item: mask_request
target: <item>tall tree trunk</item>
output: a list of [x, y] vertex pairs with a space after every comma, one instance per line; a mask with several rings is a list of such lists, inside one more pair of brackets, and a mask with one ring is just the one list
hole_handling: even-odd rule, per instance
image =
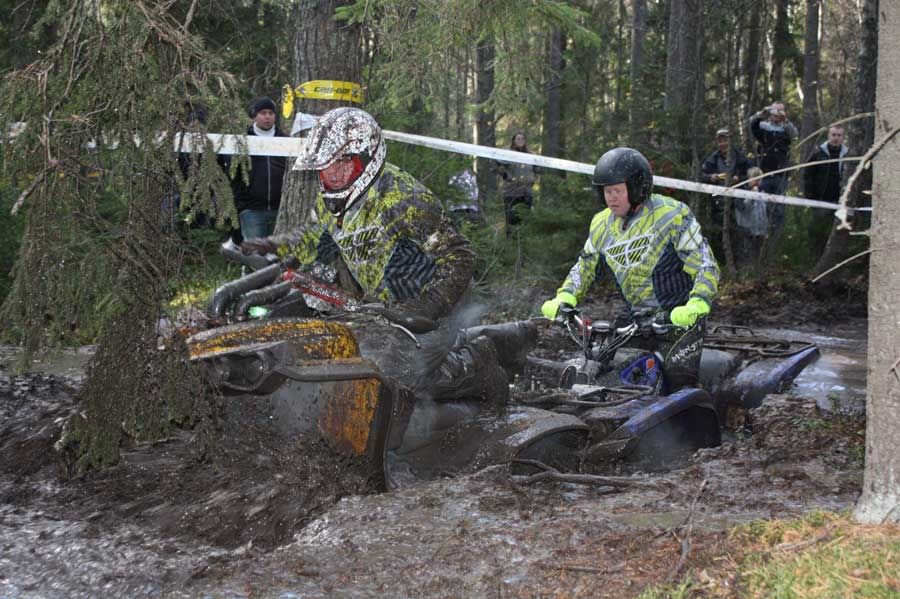
[[791, 40], [789, 27], [788, 8], [790, 0], [775, 0], [775, 20], [772, 45], [771, 84], [773, 98], [780, 100], [783, 94], [784, 62], [790, 55]]
[[615, 86], [616, 92], [614, 108], [614, 113], [618, 116], [622, 108], [624, 85], [624, 54], [625, 50], [624, 35], [624, 29], [626, 14], [626, 9], [624, 0], [619, 0], [618, 5], [618, 14], [616, 30], [616, 81]]
[[[876, 72], [878, 68], [879, 41], [878, 0], [865, 0], [861, 7], [861, 34], [854, 94], [853, 114], [862, 114], [874, 111], [876, 102]], [[813, 270], [817, 274], [824, 272], [845, 258], [848, 251], [849, 231], [832, 228], [824, 250]], [[874, 141], [874, 119], [868, 118], [851, 121], [848, 125], [847, 141], [850, 146], [850, 154], [859, 156], [864, 154]], [[871, 189], [872, 170], [868, 169], [862, 173], [848, 199], [850, 206], [859, 206], [864, 204], [866, 198], [862, 191]], [[829, 277], [842, 276], [849, 272], [845, 270], [829, 275]], [[845, 170], [845, 178], [853, 169], [848, 166]]]
[[[745, 78], [745, 105], [742, 111], [742, 117], [757, 110], [758, 95], [758, 84], [762, 70], [761, 50], [764, 39], [761, 18], [765, 11], [765, 0], [756, 0], [753, 4], [751, 9], [748, 26], [748, 38], [746, 50], [744, 57], [743, 70]], [[752, 137], [747, 130], [745, 137], [749, 141]], [[742, 118], [742, 122], [746, 122], [747, 118]]]
[[[486, 105], [492, 94], [494, 86], [494, 48], [493, 41], [489, 39], [483, 39], [476, 48], [476, 60], [475, 71], [476, 83], [475, 87], [477, 108], [476, 119], [476, 144], [487, 146], [494, 146], [496, 142], [495, 115], [494, 110]], [[495, 169], [491, 160], [479, 157], [476, 161], [476, 170], [479, 187], [484, 193], [486, 198], [492, 198], [496, 195], [497, 187]]]
[[[820, 52], [819, 39], [820, 8], [822, 0], [806, 0], [807, 8], [803, 64], [804, 68], [801, 86], [803, 93], [803, 111], [800, 130], [800, 138], [802, 139], [813, 133], [819, 126], [818, 101]], [[803, 148], [799, 148], [800, 160], [805, 159], [815, 142], [814, 138]]]
[[[900, 522], [900, 433], [900, 378], [897, 373], [898, 354], [896, 304], [900, 291], [900, 279], [897, 275], [897, 265], [900, 260], [900, 205], [896, 200], [900, 191], [900, 171], [895, 167], [900, 159], [900, 146], [894, 142], [886, 144], [874, 161], [873, 217], [872, 221], [869, 299], [869, 335], [868, 340], [866, 459], [863, 492], [855, 511], [856, 520], [867, 523]], [[876, 121], [879, 137], [900, 127], [900, 79], [896, 75], [900, 66], [900, 3], [882, 2], [879, 10], [881, 14], [878, 50]]]
[[563, 56], [566, 40], [561, 30], [557, 29], [551, 32], [548, 41], [547, 64], [546, 78], [547, 84], [546, 100], [543, 113], [543, 124], [542, 155], [558, 157], [560, 153], [562, 82]]
[[703, 74], [701, 61], [702, 55], [702, 32], [703, 0], [671, 0], [668, 33], [666, 79], [666, 96], [664, 102], [664, 109], [673, 122], [674, 137], [671, 144], [672, 149], [685, 165], [692, 165], [699, 151], [697, 147], [698, 140], [693, 125], [694, 119], [698, 117], [696, 110], [698, 102], [702, 99]]
[[[336, 8], [354, 3], [349, 0], [302, 0], [294, 6], [291, 16], [294, 34], [292, 44], [294, 85], [314, 80], [337, 80], [363, 84], [361, 77], [361, 66], [364, 60], [360, 26], [356, 24], [351, 25], [334, 19]], [[286, 233], [306, 223], [313, 206], [319, 187], [316, 174], [311, 171], [296, 171], [290, 170], [286, 173], [281, 205], [275, 230], [276, 235]], [[311, 99], [302, 99], [295, 102], [295, 109], [300, 112], [319, 115], [337, 107], [351, 105], [349, 101]], [[284, 127], [289, 129], [291, 124], [285, 122]], [[289, 161], [288, 170], [293, 165]]]
[[630, 77], [631, 95], [629, 105], [630, 138], [632, 144], [639, 147], [645, 145], [647, 141], [647, 132], [648, 116], [642, 100], [644, 96], [643, 89], [643, 74], [645, 66], [645, 51], [644, 46], [647, 30], [647, 19], [648, 15], [646, 0], [633, 0]]

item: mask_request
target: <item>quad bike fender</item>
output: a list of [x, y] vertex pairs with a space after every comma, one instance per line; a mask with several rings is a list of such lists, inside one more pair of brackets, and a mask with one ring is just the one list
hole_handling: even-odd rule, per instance
[[191, 359], [201, 365], [205, 381], [223, 394], [233, 413], [254, 413], [255, 423], [273, 426], [273, 433], [292, 439], [301, 437], [324, 441], [332, 450], [346, 456], [363, 460], [372, 473], [383, 477], [386, 445], [400, 401], [396, 384], [382, 374], [373, 362], [360, 356], [357, 344], [351, 330], [339, 323], [310, 319], [281, 319], [240, 323], [203, 332], [187, 340]]
[[721, 413], [728, 403], [738, 403], [748, 410], [758, 407], [766, 395], [774, 393], [795, 379], [805, 368], [819, 357], [819, 349], [813, 346], [791, 356], [766, 358], [752, 364], [743, 370], [731, 381], [724, 384], [715, 394], [717, 407]]
[[642, 435], [664, 422], [677, 419], [680, 425], [695, 427], [703, 430], [689, 431], [692, 436], [704, 439], [704, 444], [717, 445], [720, 441], [719, 419], [710, 396], [705, 390], [694, 388], [684, 388], [668, 396], [646, 395], [616, 406], [593, 408], [581, 417], [593, 432], [595, 442], [588, 450], [586, 455], [587, 461], [598, 462], [625, 456], [633, 451]]

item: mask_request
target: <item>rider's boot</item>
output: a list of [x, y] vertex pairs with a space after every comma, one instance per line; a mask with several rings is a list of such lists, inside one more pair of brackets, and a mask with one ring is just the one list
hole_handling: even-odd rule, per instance
[[499, 410], [508, 403], [509, 391], [508, 379], [506, 373], [499, 363], [495, 346], [487, 337], [480, 336], [449, 353], [438, 369], [433, 374], [428, 388], [433, 399], [438, 400], [480, 399], [491, 403]]
[[518, 374], [522, 374], [526, 365], [528, 352], [535, 346], [537, 338], [537, 329], [534, 322], [526, 320], [493, 325], [484, 325], [465, 329], [462, 333], [465, 342], [469, 342], [480, 337], [486, 337], [491, 341], [496, 349], [497, 359], [511, 381]]

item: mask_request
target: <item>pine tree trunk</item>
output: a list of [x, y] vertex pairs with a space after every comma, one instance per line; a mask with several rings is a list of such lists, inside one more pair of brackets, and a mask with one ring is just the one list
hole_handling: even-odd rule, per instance
[[546, 77], [547, 85], [546, 101], [543, 114], [543, 135], [541, 151], [543, 155], [556, 157], [560, 156], [561, 134], [561, 112], [563, 56], [566, 40], [561, 30], [556, 29], [549, 35], [548, 44]]
[[[363, 59], [361, 30], [358, 24], [351, 25], [334, 19], [335, 8], [353, 3], [347, 0], [303, 0], [294, 7], [291, 17], [294, 34], [292, 45], [294, 85], [316, 80], [336, 80], [365, 84], [361, 79], [361, 66]], [[289, 170], [286, 174], [275, 234], [287, 233], [307, 222], [319, 189], [317, 177], [314, 172]], [[349, 101], [310, 99], [295, 101], [295, 111], [319, 115], [337, 107], [351, 105]], [[291, 123], [283, 123], [283, 128], [290, 130]], [[288, 169], [292, 168], [292, 161], [288, 161]]]
[[[900, 522], [900, 425], [900, 377], [898, 373], [897, 316], [897, 299], [900, 295], [900, 279], [897, 275], [897, 265], [900, 260], [900, 205], [896, 200], [900, 191], [900, 172], [896, 167], [900, 158], [900, 145], [888, 142], [874, 160], [873, 219], [872, 224], [869, 299], [869, 337], [868, 346], [866, 459], [863, 492], [855, 511], [856, 520], [867, 523]], [[882, 2], [879, 10], [881, 14], [879, 35], [876, 113], [877, 135], [881, 137], [900, 127], [900, 79], [896, 75], [900, 66], [900, 6], [895, 2]]]
[[[476, 102], [478, 106], [476, 117], [476, 144], [493, 147], [496, 143], [495, 114], [493, 109], [484, 105], [490, 99], [494, 86], [494, 48], [492, 40], [482, 40], [476, 49], [476, 63], [475, 67], [476, 87]], [[484, 193], [486, 198], [494, 198], [497, 191], [496, 172], [491, 160], [479, 157], [476, 161], [476, 170], [479, 187]]]
[[643, 74], [645, 66], [645, 53], [644, 46], [647, 30], [647, 7], [646, 0], [633, 0], [630, 77], [631, 95], [629, 106], [630, 137], [633, 145], [642, 146], [647, 142], [647, 127], [648, 117], [642, 100], [644, 96], [643, 83]]
[[771, 75], [771, 86], [774, 99], [781, 100], [783, 92], [783, 80], [784, 62], [789, 57], [791, 41], [789, 28], [788, 7], [790, 0], [775, 0], [775, 21], [773, 33]]
[[[854, 94], [854, 114], [863, 114], [875, 110], [876, 75], [878, 60], [878, 0], [865, 0], [861, 8], [861, 35]], [[813, 270], [815, 274], [821, 274], [848, 256], [849, 231], [833, 228], [824, 250]], [[848, 125], [848, 134], [847, 139], [850, 146], [850, 155], [862, 156], [874, 142], [874, 119], [867, 118], [851, 121]], [[863, 171], [847, 201], [850, 206], [862, 206], [865, 202], [863, 191], [871, 189], [872, 170]], [[829, 277], [844, 276], [851, 271], [843, 270], [829, 275]], [[852, 167], [846, 167], [844, 180], [852, 171]]]
[[[764, 39], [761, 18], [765, 11], [765, 0], [758, 0], [753, 3], [750, 14], [748, 26], [748, 40], [743, 65], [743, 71], [745, 78], [745, 104], [743, 112], [745, 115], [755, 112], [758, 100], [758, 84], [762, 70], [761, 50]], [[752, 139], [750, 132], [746, 131], [745, 139]], [[745, 127], [747, 118], [742, 118]]]
[[671, 0], [668, 34], [668, 49], [666, 73], [666, 95], [663, 108], [673, 121], [672, 151], [684, 164], [692, 166], [697, 162], [699, 140], [695, 120], [700, 117], [697, 108], [702, 98], [704, 75], [702, 70], [703, 20], [703, 0]]
[[[804, 139], [819, 127], [818, 100], [820, 51], [819, 40], [819, 28], [821, 0], [806, 0], [807, 8], [803, 64], [804, 64], [803, 76], [801, 86], [803, 93], [803, 111], [800, 130], [800, 138]], [[815, 139], [811, 139], [805, 147], [799, 149], [799, 160], [804, 160], [815, 143]]]

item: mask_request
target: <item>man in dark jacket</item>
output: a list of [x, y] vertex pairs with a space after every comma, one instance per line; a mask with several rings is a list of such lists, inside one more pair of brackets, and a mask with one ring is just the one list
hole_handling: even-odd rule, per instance
[[[281, 197], [286, 158], [274, 156], [250, 156], [250, 172], [246, 181], [243, 173], [238, 170], [232, 183], [235, 205], [238, 212], [242, 236], [246, 238], [256, 238], [270, 236], [274, 229]], [[253, 101], [248, 114], [254, 120], [246, 132], [250, 136], [273, 137], [286, 137], [276, 124], [275, 102], [270, 98], [263, 97]]]
[[[804, 192], [807, 198], [836, 203], [840, 200], [841, 185], [844, 169], [844, 165], [841, 161], [824, 164], [815, 164], [805, 167], [804, 174]], [[839, 124], [829, 128], [828, 135], [828, 141], [816, 147], [806, 162], [815, 163], [826, 160], [832, 160], [844, 158], [848, 150], [847, 146], [843, 144], [844, 130]]]
[[718, 185], [729, 186], [745, 179], [747, 171], [752, 165], [749, 159], [738, 149], [730, 144], [730, 134], [728, 129], [719, 129], [716, 133], [716, 141], [717, 149], [706, 157], [701, 168], [703, 182]]

